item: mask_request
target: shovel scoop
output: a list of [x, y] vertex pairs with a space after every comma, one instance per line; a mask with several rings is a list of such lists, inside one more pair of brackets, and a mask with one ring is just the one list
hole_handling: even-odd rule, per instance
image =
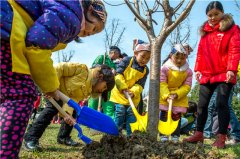
[[158, 125], [158, 129], [160, 133], [168, 136], [172, 134], [176, 129], [178, 126], [179, 120], [174, 121], [172, 118], [172, 108], [173, 100], [171, 100], [173, 99], [169, 100], [169, 108], [167, 116], [167, 121], [165, 122], [160, 120]]
[[[82, 130], [79, 125], [75, 122], [74, 124], [74, 128], [77, 129], [78, 133], [78, 137], [84, 142], [87, 144], [89, 144], [93, 141], [91, 139], [84, 135], [83, 136]], [[65, 117], [67, 116], [67, 114], [59, 105], [53, 98], [49, 98], [49, 100], [58, 111]]]
[[106, 115], [95, 110], [85, 106], [81, 108], [77, 103], [59, 91], [59, 95], [61, 100], [64, 102], [65, 102], [71, 107], [75, 109], [77, 116], [77, 123], [88, 127], [98, 131], [106, 133], [112, 135], [118, 136], [119, 134], [118, 128], [112, 118]]
[[136, 118], [136, 122], [132, 123], [130, 123], [131, 131], [133, 132], [137, 130], [139, 131], [146, 132], [147, 124], [148, 117], [148, 113], [147, 113], [143, 116], [139, 114], [129, 94], [127, 94], [129, 93], [125, 91], [124, 93], [126, 97], [127, 97], [133, 112]]

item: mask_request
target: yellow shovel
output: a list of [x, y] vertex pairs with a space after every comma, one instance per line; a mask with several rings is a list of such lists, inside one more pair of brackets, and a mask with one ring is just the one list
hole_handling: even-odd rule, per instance
[[128, 100], [135, 116], [136, 117], [136, 121], [137, 122], [133, 123], [130, 124], [131, 130], [133, 133], [136, 130], [140, 131], [144, 132], [142, 131], [146, 131], [147, 126], [148, 114], [147, 112], [144, 116], [143, 116], [139, 114], [129, 94], [127, 94], [129, 93], [125, 91], [124, 93]]
[[167, 117], [167, 121], [165, 122], [160, 120], [158, 125], [158, 129], [161, 134], [167, 135], [167, 136], [172, 134], [176, 129], [178, 125], [179, 121], [179, 120], [176, 121], [172, 120], [171, 113], [172, 115], [172, 107], [173, 101], [171, 98], [169, 101], [169, 108]]

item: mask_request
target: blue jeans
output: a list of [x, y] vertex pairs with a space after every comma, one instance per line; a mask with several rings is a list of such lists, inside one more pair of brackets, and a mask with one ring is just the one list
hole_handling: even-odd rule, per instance
[[115, 104], [115, 122], [118, 127], [119, 130], [122, 130], [124, 128], [124, 124], [126, 121], [126, 126], [127, 136], [131, 135], [132, 131], [131, 130], [130, 123], [134, 123], [136, 120], [135, 115], [134, 115], [132, 110], [130, 106], [123, 105], [119, 104]]
[[230, 112], [230, 124], [231, 128], [230, 133], [231, 138], [235, 139], [240, 141], [240, 124], [237, 117], [236, 118], [236, 114], [235, 114], [233, 109], [232, 108], [232, 104], [233, 90], [230, 95], [228, 103]]
[[[233, 109], [232, 110], [232, 105], [233, 89], [232, 90], [229, 97], [228, 103], [230, 114], [230, 124], [231, 128], [230, 133], [231, 138], [238, 140], [240, 140], [240, 124]], [[212, 96], [208, 107], [208, 117], [205, 125], [204, 132], [204, 136], [206, 137], [210, 137], [214, 134], [212, 132], [213, 120], [213, 112], [216, 111], [216, 106], [215, 102], [216, 98], [216, 91], [215, 91]]]

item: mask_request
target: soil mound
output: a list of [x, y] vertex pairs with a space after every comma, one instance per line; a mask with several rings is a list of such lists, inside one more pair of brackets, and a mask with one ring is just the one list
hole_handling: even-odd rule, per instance
[[[200, 143], [196, 144], [192, 144], [179, 142], [180, 143], [167, 142], [163, 143], [155, 140], [145, 133], [134, 132], [131, 137], [127, 137], [123, 135], [117, 137], [106, 135], [98, 142], [94, 142], [88, 145], [83, 148], [83, 156], [88, 159], [219, 159], [223, 159], [226, 157], [222, 157], [215, 153], [216, 152], [211, 151], [207, 153], [204, 150], [204, 145]], [[228, 159], [231, 158], [229, 155]]]

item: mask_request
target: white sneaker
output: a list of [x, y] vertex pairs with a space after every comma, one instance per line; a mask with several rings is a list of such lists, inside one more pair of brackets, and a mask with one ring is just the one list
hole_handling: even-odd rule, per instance
[[179, 137], [177, 136], [172, 136], [171, 138], [172, 142], [176, 143], [179, 142]]
[[169, 140], [169, 137], [167, 136], [161, 136], [160, 139], [161, 142], [165, 142]]

